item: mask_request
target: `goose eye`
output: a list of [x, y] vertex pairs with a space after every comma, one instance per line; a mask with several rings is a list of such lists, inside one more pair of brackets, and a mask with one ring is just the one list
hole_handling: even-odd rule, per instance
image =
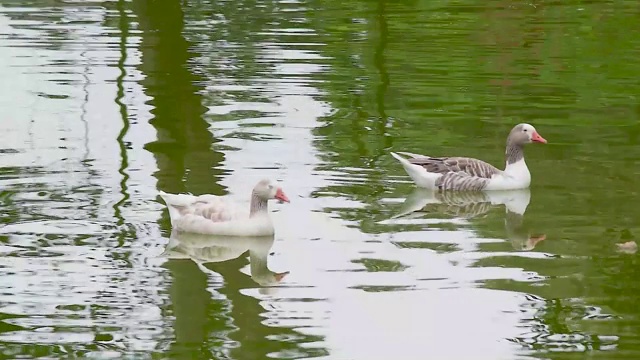
[[268, 189], [272, 190], [270, 189], [273, 189], [273, 185], [270, 185], [269, 184]]
[[529, 130], [525, 129], [522, 131], [526, 132]]

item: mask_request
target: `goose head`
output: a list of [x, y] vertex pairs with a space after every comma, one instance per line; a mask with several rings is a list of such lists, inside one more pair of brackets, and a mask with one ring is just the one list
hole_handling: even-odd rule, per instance
[[535, 128], [531, 125], [526, 123], [522, 123], [515, 126], [511, 131], [508, 138], [507, 142], [514, 145], [523, 146], [524, 144], [536, 142], [541, 143], [548, 143], [543, 137], [539, 135]]
[[280, 186], [276, 183], [268, 179], [263, 179], [254, 187], [253, 192], [259, 198], [266, 201], [271, 199], [275, 199], [279, 200], [283, 202], [290, 202], [288, 198]]

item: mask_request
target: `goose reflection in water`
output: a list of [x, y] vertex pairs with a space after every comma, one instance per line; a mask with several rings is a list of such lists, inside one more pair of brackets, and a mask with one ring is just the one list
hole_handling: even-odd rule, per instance
[[530, 201], [530, 193], [529, 189], [487, 192], [444, 192], [425, 189], [415, 188], [413, 192], [405, 199], [398, 214], [391, 219], [404, 218], [413, 218], [420, 217], [427, 213], [443, 214], [454, 217], [467, 219], [481, 217], [494, 207], [504, 205], [506, 213], [505, 218], [505, 227], [507, 236], [516, 251], [530, 251], [540, 242], [546, 239], [546, 234], [531, 235], [523, 224], [524, 214]]
[[278, 285], [289, 272], [274, 272], [268, 269], [268, 260], [269, 252], [274, 242], [274, 236], [250, 237], [227, 237], [172, 231], [168, 245], [162, 255], [171, 259], [190, 259], [201, 267], [205, 263], [218, 263], [238, 258], [249, 251], [251, 278], [258, 284], [265, 287]]

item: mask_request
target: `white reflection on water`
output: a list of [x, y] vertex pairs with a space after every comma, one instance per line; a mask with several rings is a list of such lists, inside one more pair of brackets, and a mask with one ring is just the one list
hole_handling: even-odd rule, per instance
[[[8, 314], [5, 323], [16, 326], [16, 330], [0, 333], [0, 340], [6, 343], [67, 345], [80, 349], [93, 342], [133, 351], [152, 351], [171, 331], [171, 319], [162, 314], [166, 281], [165, 272], [153, 258], [163, 250], [157, 225], [149, 226], [143, 222], [157, 222], [162, 206], [154, 202], [156, 181], [152, 175], [156, 169], [154, 158], [143, 149], [144, 144], [155, 138], [153, 127], [146, 122], [150, 117], [147, 99], [137, 81], [142, 76], [135, 68], [139, 61], [134, 30], [126, 40], [127, 58], [120, 69], [116, 66], [122, 54], [119, 47], [120, 38], [105, 30], [103, 23], [114, 13], [100, 7], [79, 5], [75, 8], [11, 8], [11, 16], [0, 14], [0, 75], [3, 79], [0, 89], [0, 102], [4, 110], [0, 124], [1, 148], [16, 150], [0, 154], [0, 190], [6, 194], [4, 210], [12, 213], [9, 224], [1, 230], [11, 251], [0, 256], [0, 266], [4, 269], [0, 300], [0, 312]], [[113, 99], [117, 97], [115, 79], [121, 75], [125, 103], [133, 120], [123, 141], [130, 142], [123, 154], [116, 140], [123, 126], [120, 109]], [[130, 176], [123, 187], [120, 168], [125, 160]], [[133, 200], [122, 202], [125, 192], [133, 194]], [[39, 20], [29, 17], [34, 14], [43, 15]], [[10, 9], [0, 8], [1, 13]]]
[[[310, 197], [312, 192], [338, 181], [359, 181], [339, 171], [325, 174], [316, 170], [321, 164], [314, 143], [313, 129], [321, 124], [316, 120], [334, 111], [317, 97], [323, 90], [313, 88], [312, 74], [326, 68], [301, 63], [276, 69], [293, 69], [280, 75], [279, 82], [258, 77], [251, 79], [252, 86], [233, 90], [266, 95], [271, 99], [268, 103], [241, 102], [230, 99], [218, 106], [210, 107], [209, 113], [222, 115], [241, 110], [265, 115], [234, 121], [212, 122], [212, 131], [216, 138], [224, 139], [223, 145], [239, 150], [226, 151], [224, 167], [233, 171], [223, 181], [238, 199], [246, 199], [253, 183], [264, 176], [279, 179], [292, 200], [290, 204], [273, 206], [277, 233], [270, 263], [274, 268], [291, 270], [278, 290], [265, 295], [256, 288], [243, 289], [241, 293], [259, 298], [265, 310], [265, 324], [276, 327], [292, 327], [305, 334], [323, 336], [322, 341], [304, 346], [328, 348], [331, 358], [416, 358], [424, 356], [468, 357], [483, 354], [481, 358], [513, 359], [519, 347], [505, 339], [521, 334], [519, 327], [523, 316], [517, 311], [524, 296], [508, 292], [479, 289], [475, 285], [482, 280], [498, 278], [524, 279], [528, 276], [519, 269], [467, 268], [474, 261], [465, 261], [466, 251], [443, 255], [428, 249], [397, 248], [389, 239], [458, 244], [464, 250], [473, 251], [478, 240], [473, 231], [430, 232], [366, 234], [325, 212], [324, 208], [352, 206], [344, 197]], [[264, 56], [272, 62], [322, 57], [304, 47], [296, 57], [295, 44], [287, 44], [286, 36], [280, 44], [270, 43]], [[367, 272], [358, 261], [364, 257], [398, 263], [398, 271]], [[269, 137], [270, 141], [250, 141], [241, 136], [226, 137], [229, 133], [244, 132]], [[224, 92], [231, 85], [226, 81], [219, 86], [209, 84], [208, 89]]]
[[[343, 168], [321, 171], [320, 152], [313, 130], [323, 125], [318, 119], [338, 112], [328, 101], [320, 76], [332, 72], [331, 58], [323, 54], [314, 30], [294, 28], [258, 32], [266, 39], [255, 44], [259, 69], [244, 78], [234, 78], [231, 71], [238, 63], [239, 45], [224, 41], [208, 43], [204, 33], [225, 20], [194, 22], [187, 29], [205, 38], [190, 42], [201, 56], [188, 70], [207, 73], [202, 99], [213, 138], [224, 140], [211, 146], [224, 153], [222, 182], [236, 198], [247, 203], [250, 189], [263, 176], [280, 180], [292, 203], [271, 205], [277, 228], [275, 241], [244, 264], [240, 247], [219, 267], [191, 251], [188, 256], [199, 259], [201, 267], [160, 256], [170, 240], [159, 228], [163, 206], [156, 201], [160, 157], [143, 147], [162, 137], [148, 121], [155, 115], [141, 82], [150, 76], [136, 68], [142, 63], [141, 35], [132, 19], [129, 36], [122, 40], [105, 24], [122, 14], [100, 7], [87, 7], [75, 12], [63, 7], [47, 9], [45, 17], [62, 18], [56, 30], [65, 29], [67, 38], [60, 40], [45, 21], [15, 19], [0, 14], [0, 103], [4, 111], [0, 125], [0, 189], [11, 224], [1, 230], [0, 265], [3, 269], [0, 299], [0, 311], [10, 316], [2, 322], [17, 327], [0, 334], [0, 340], [7, 344], [102, 345], [93, 355], [114, 356], [116, 352], [165, 351], [175, 345], [210, 346], [227, 355], [238, 345], [242, 349], [245, 334], [284, 343], [297, 337], [275, 331], [292, 326], [299, 334], [320, 336], [317, 342], [298, 346], [326, 348], [332, 358], [421, 358], [425, 356], [514, 359], [522, 347], [507, 340], [529, 333], [537, 323], [532, 314], [542, 301], [520, 293], [481, 289], [478, 284], [496, 279], [538, 283], [541, 278], [518, 267], [475, 266], [479, 260], [513, 253], [480, 251], [480, 244], [504, 242], [504, 238], [481, 237], [467, 219], [421, 219], [396, 225], [426, 225], [423, 229], [400, 231], [390, 223], [379, 222], [379, 232], [365, 232], [357, 222], [341, 218], [338, 209], [369, 211], [374, 205], [355, 200], [347, 194], [326, 190], [333, 185], [364, 185], [373, 175], [371, 169]], [[456, 225], [455, 229], [431, 231], [430, 226], [445, 223]], [[397, 177], [392, 174], [380, 180], [390, 187], [398, 185]], [[291, 273], [274, 283], [271, 272], [286, 270]], [[547, 257], [543, 252], [517, 254], [528, 259]], [[250, 284], [236, 274], [238, 269], [256, 280]], [[11, 11], [27, 15], [39, 9], [19, 8]], [[259, 314], [245, 301], [257, 298]], [[271, 333], [251, 332], [263, 324]], [[147, 51], [155, 49], [151, 32]], [[204, 185], [214, 179], [193, 180]], [[310, 196], [321, 188], [323, 196]], [[121, 138], [125, 123], [130, 127]], [[564, 337], [549, 337], [560, 343]]]

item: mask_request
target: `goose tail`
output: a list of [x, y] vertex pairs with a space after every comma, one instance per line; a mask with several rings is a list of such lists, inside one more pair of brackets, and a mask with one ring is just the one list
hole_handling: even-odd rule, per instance
[[181, 218], [183, 210], [188, 206], [192, 204], [194, 200], [194, 196], [185, 194], [171, 194], [161, 191], [160, 190], [159, 195], [164, 201], [168, 208], [171, 221], [172, 225], [176, 222], [175, 221]]
[[[436, 180], [442, 175], [440, 174], [427, 172], [425, 168], [419, 165], [413, 164], [405, 158], [393, 152], [389, 153], [400, 162], [408, 175], [409, 175], [415, 184], [419, 187], [431, 189], [436, 189]], [[415, 155], [414, 158], [426, 158], [425, 156]], [[404, 154], [411, 154], [409, 153], [401, 153]]]

